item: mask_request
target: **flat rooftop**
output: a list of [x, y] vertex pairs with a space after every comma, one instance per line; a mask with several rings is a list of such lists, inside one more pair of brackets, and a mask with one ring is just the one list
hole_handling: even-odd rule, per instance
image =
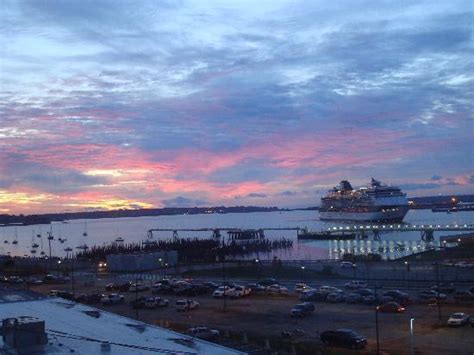
[[[31, 292], [0, 289], [0, 319], [28, 316], [36, 317], [45, 321], [46, 331], [48, 335], [48, 344], [42, 354], [104, 354], [101, 350], [101, 344], [107, 342], [111, 344], [110, 349], [106, 354], [191, 354], [228, 355], [243, 354], [242, 352], [204, 341], [179, 333], [107, 312], [85, 305], [58, 298], [45, 297]], [[0, 336], [0, 353], [5, 353], [5, 346]]]

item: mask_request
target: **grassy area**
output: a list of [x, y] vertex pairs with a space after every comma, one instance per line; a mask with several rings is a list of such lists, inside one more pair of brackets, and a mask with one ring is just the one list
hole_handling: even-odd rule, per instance
[[299, 267], [285, 266], [274, 266], [252, 265], [253, 266], [227, 267], [225, 266], [220, 268], [197, 270], [191, 270], [183, 273], [183, 276], [188, 277], [200, 277], [198, 276], [223, 278], [225, 274], [225, 278], [253, 278], [258, 279], [265, 278], [288, 279], [312, 280], [319, 278], [338, 277], [340, 276], [334, 273], [332, 267], [328, 266], [325, 270], [319, 271], [304, 269], [304, 270]]

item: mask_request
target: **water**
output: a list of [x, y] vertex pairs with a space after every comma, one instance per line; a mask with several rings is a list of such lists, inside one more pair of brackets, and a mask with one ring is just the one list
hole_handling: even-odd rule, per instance
[[[71, 220], [66, 223], [58, 222], [52, 223], [52, 231], [55, 238], [51, 243], [51, 255], [65, 257], [65, 248], [70, 247], [76, 252], [78, 246], [86, 244], [90, 246], [112, 243], [120, 236], [126, 243], [143, 241], [147, 235], [147, 231], [152, 228], [222, 228], [226, 227], [245, 228], [282, 227], [305, 227], [316, 230], [324, 229], [336, 224], [319, 221], [317, 211], [291, 211], [287, 212], [270, 212], [223, 214], [180, 215], [168, 216], [86, 220]], [[389, 233], [381, 234], [382, 242], [366, 241], [313, 241], [297, 242], [296, 231], [266, 231], [265, 235], [270, 239], [284, 237], [294, 241], [292, 250], [282, 250], [259, 256], [261, 258], [271, 258], [275, 256], [288, 260], [292, 259], [307, 260], [338, 258], [344, 252], [366, 253], [371, 251], [383, 253], [392, 258], [406, 254], [409, 250], [420, 251], [428, 246], [421, 242], [419, 232]], [[0, 228], [0, 253], [20, 256], [25, 255], [32, 256], [30, 252], [33, 241], [39, 245], [35, 256], [40, 256], [41, 251], [49, 255], [47, 234], [50, 230], [50, 225], [35, 225], [33, 226], [9, 226]], [[474, 212], [442, 213], [433, 213], [429, 210], [410, 210], [405, 219], [405, 223], [420, 224], [457, 224], [474, 223]], [[179, 232], [179, 237], [209, 237], [212, 232]], [[172, 232], [154, 233], [155, 238], [172, 238]], [[435, 233], [435, 239], [442, 235], [453, 234], [448, 232]], [[58, 237], [68, 239], [63, 244], [58, 241]], [[15, 235], [18, 234], [18, 244], [14, 245]], [[82, 236], [86, 230], [88, 236]], [[41, 234], [41, 239], [35, 236]]]

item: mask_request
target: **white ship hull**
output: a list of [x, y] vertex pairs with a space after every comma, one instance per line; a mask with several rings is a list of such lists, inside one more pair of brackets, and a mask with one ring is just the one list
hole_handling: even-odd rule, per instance
[[396, 222], [401, 222], [405, 216], [408, 211], [408, 206], [400, 206], [394, 211], [390, 210], [384, 211], [360, 212], [329, 211], [322, 212], [322, 211], [319, 212], [319, 216], [320, 220], [348, 221], [364, 221], [383, 222], [387, 222], [391, 221]]

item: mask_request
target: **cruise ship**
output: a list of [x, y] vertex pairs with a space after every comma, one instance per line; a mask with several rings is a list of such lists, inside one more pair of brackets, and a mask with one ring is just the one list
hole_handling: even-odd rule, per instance
[[366, 187], [362, 187], [356, 190], [353, 189], [349, 181], [344, 180], [340, 182], [339, 187], [335, 187], [328, 192], [328, 194], [321, 198], [321, 205], [319, 209], [319, 216], [321, 220], [356, 221], [391, 222], [401, 222], [408, 211], [408, 203], [405, 192], [404, 194], [399, 187], [392, 186], [388, 186], [372, 178], [370, 184]]

